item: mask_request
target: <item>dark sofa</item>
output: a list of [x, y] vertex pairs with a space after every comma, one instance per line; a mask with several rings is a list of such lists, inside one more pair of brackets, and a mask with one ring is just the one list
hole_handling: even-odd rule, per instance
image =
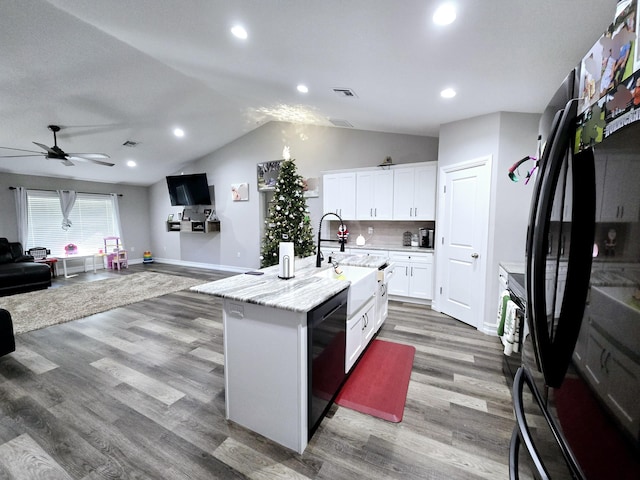
[[48, 288], [51, 284], [51, 274], [49, 266], [43, 263], [35, 263], [33, 257], [25, 254], [21, 244], [18, 242], [10, 242], [5, 238], [0, 238], [0, 296], [40, 289]]

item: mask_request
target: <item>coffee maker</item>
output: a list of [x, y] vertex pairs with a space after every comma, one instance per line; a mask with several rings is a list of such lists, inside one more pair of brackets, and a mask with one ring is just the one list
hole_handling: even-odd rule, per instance
[[435, 232], [434, 229], [419, 228], [419, 246], [423, 248], [434, 248], [434, 236]]

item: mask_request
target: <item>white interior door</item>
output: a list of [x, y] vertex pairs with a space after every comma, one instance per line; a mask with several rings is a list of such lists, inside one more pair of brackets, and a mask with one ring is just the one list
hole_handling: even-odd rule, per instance
[[490, 157], [464, 165], [448, 167], [441, 172], [440, 203], [438, 225], [440, 231], [438, 235], [438, 272], [436, 289], [437, 309], [442, 312], [477, 328], [480, 324], [484, 310], [486, 258], [489, 215], [490, 189]]

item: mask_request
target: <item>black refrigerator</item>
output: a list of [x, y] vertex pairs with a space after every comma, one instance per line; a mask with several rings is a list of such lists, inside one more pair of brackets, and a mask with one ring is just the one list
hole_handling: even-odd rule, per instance
[[640, 52], [637, 48], [637, 0], [620, 1], [612, 24], [576, 69], [568, 75], [542, 116], [539, 127], [544, 147], [538, 162], [527, 235], [525, 281], [525, 316], [529, 330], [522, 346], [522, 364], [514, 377], [513, 398], [516, 421], [510, 447], [510, 478], [640, 479]]

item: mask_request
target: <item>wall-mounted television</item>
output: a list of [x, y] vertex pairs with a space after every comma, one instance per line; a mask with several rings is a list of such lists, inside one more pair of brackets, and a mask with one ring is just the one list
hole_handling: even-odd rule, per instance
[[195, 174], [168, 176], [166, 178], [171, 204], [173, 206], [184, 206], [207, 205], [212, 205], [206, 173]]

